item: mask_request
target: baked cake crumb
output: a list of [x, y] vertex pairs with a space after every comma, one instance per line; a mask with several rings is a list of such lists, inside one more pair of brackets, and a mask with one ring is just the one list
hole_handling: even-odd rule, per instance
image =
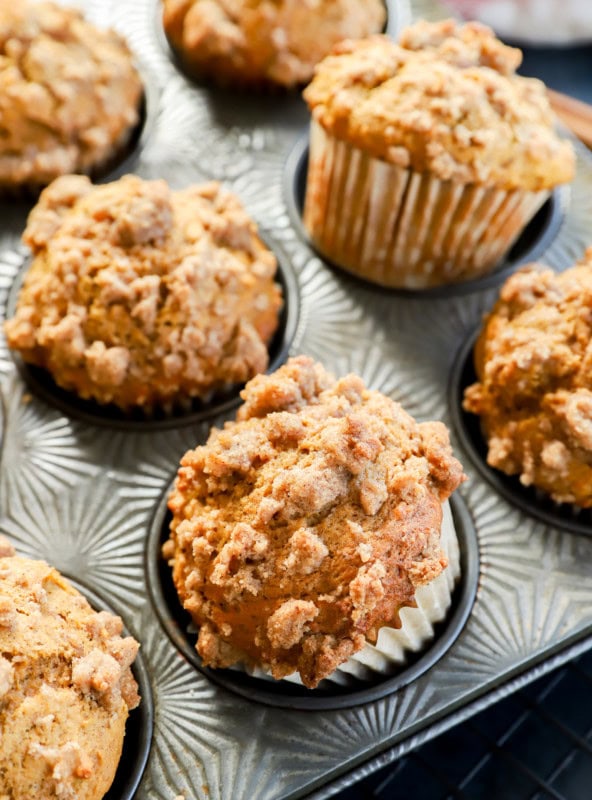
[[174, 583], [184, 606], [199, 627], [197, 649], [205, 665], [224, 668], [237, 662], [264, 667], [277, 679], [298, 671], [306, 687], [314, 687], [368, 641], [374, 642], [381, 625], [399, 626], [398, 610], [414, 603], [415, 589], [437, 577], [448, 564], [440, 548], [441, 505], [464, 479], [461, 466], [452, 455], [446, 428], [440, 423], [416, 423], [398, 404], [380, 393], [366, 389], [361, 379], [352, 375], [336, 380], [308, 357], [294, 357], [272, 375], [255, 377], [244, 389], [236, 420], [212, 432], [207, 443], [184, 455], [168, 505], [172, 513], [171, 537], [162, 550], [172, 567]]

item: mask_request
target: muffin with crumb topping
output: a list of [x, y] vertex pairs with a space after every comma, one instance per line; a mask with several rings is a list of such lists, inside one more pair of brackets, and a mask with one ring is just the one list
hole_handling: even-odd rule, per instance
[[313, 688], [326, 678], [336, 679], [348, 674], [364, 678], [390, 671], [404, 660], [407, 648], [418, 649], [433, 635], [433, 624], [445, 615], [460, 568], [456, 535], [442, 505], [464, 478], [461, 465], [452, 455], [446, 428], [439, 422], [416, 423], [399, 405], [381, 393], [366, 389], [361, 379], [353, 375], [337, 380], [306, 356], [294, 358], [270, 376], [258, 376], [247, 384], [236, 420], [212, 432], [207, 443], [185, 454], [168, 504], [173, 516], [169, 541], [163, 546], [180, 600], [199, 628], [197, 650], [206, 666], [227, 667], [239, 662], [249, 669], [264, 669], [278, 680], [297, 672], [305, 686]]
[[465, 391], [464, 409], [479, 415], [488, 447], [487, 463], [505, 473], [518, 476], [522, 484], [540, 489], [558, 503], [567, 503], [590, 509], [592, 503], [592, 247], [576, 265], [559, 274], [538, 264], [527, 266], [507, 280], [493, 309], [486, 319], [475, 349], [475, 364], [478, 381]]
[[333, 45], [345, 38], [366, 36], [381, 31], [387, 16], [383, 0], [163, 0], [163, 26], [168, 39], [186, 71], [196, 77], [211, 80], [219, 84], [238, 87], [265, 88], [277, 87], [290, 88], [309, 82], [314, 66], [328, 53]]
[[0, 536], [0, 728], [2, 732], [2, 747], [0, 751], [0, 796], [18, 800], [70, 800], [101, 800], [111, 786], [121, 755], [128, 713], [141, 702], [130, 667], [140, 646], [132, 637], [122, 637], [122, 620], [107, 612], [93, 610], [84, 597], [55, 570], [43, 562], [17, 556], [7, 541]]
[[101, 30], [85, 20], [79, 11], [49, 2], [41, 2], [0, 0], [0, 115], [2, 130], [0, 141], [0, 193], [11, 194], [38, 191], [58, 176], [72, 172], [95, 173], [108, 169], [124, 152], [139, 122], [143, 88], [129, 49], [121, 37], [112, 30]]
[[274, 280], [277, 264], [275, 257], [259, 239], [256, 226], [235, 196], [214, 182], [174, 191], [163, 181], [146, 181], [131, 175], [112, 183], [95, 186], [84, 176], [66, 176], [49, 185], [30, 215], [23, 239], [34, 255], [20, 292], [13, 318], [4, 323], [8, 343], [26, 362], [47, 369], [59, 386], [102, 404], [111, 403], [126, 411], [139, 408], [149, 413], [158, 408], [184, 408], [195, 398], [206, 398], [216, 389], [245, 381], [268, 367], [268, 345], [277, 327], [282, 293]]
[[542, 82], [516, 75], [522, 52], [502, 44], [489, 29], [475, 22], [460, 26], [450, 20], [436, 23], [419, 22], [403, 31], [398, 44], [382, 36], [340, 43], [315, 70], [315, 77], [304, 93], [312, 115], [304, 223], [314, 245], [328, 259], [359, 276], [388, 287], [425, 288], [479, 277], [494, 269], [556, 185], [570, 181], [575, 171], [572, 144], [559, 138], [554, 129], [555, 120]]

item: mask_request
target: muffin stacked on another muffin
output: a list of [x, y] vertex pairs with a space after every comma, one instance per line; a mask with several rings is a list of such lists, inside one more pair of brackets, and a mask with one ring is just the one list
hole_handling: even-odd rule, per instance
[[558, 274], [539, 265], [530, 265], [512, 276], [502, 288], [499, 299], [486, 320], [475, 349], [475, 364], [478, 381], [465, 391], [464, 409], [481, 416], [482, 428], [488, 443], [487, 463], [509, 475], [518, 475], [523, 485], [540, 488], [558, 503], [570, 503], [585, 508], [592, 508], [592, 247], [575, 266]]
[[[452, 456], [446, 428], [438, 422], [417, 424], [398, 404], [378, 392], [366, 390], [361, 379], [352, 374], [337, 381], [320, 366], [304, 356], [294, 358], [272, 375], [256, 377], [246, 386], [236, 420], [211, 433], [207, 444], [185, 454], [168, 504], [172, 512], [171, 536], [163, 551], [172, 566], [174, 582], [183, 605], [199, 627], [197, 650], [206, 666], [226, 667], [238, 662], [267, 669], [278, 679], [298, 671], [305, 686], [313, 687], [380, 634], [385, 625], [405, 630], [404, 609], [418, 603], [417, 588], [434, 584], [448, 564], [441, 547], [442, 504], [464, 479], [460, 463]], [[446, 587], [443, 608], [426, 610], [421, 621], [428, 630], [450, 604], [451, 587]]]
[[383, 0], [164, 0], [163, 23], [167, 37], [186, 70], [197, 77], [203, 77], [224, 85], [240, 87], [245, 85], [258, 88], [277, 86], [289, 88], [308, 82], [312, 76], [314, 66], [328, 53], [333, 45], [345, 38], [366, 36], [380, 31], [384, 25], [386, 14]]
[[83, 19], [80, 12], [48, 2], [0, 0], [0, 121], [2, 132], [0, 139], [0, 193], [9, 194], [26, 190], [37, 191], [58, 176], [73, 172], [89, 173], [106, 167], [123, 151], [139, 121], [139, 110], [143, 92], [141, 82], [126, 44], [113, 30], [102, 31]]
[[149, 412], [158, 407], [179, 406], [227, 384], [243, 382], [268, 367], [267, 345], [276, 329], [282, 294], [273, 280], [278, 263], [257, 236], [257, 228], [236, 197], [214, 182], [173, 192], [164, 181], [144, 181], [132, 175], [102, 186], [94, 186], [82, 175], [60, 178], [44, 191], [30, 216], [23, 238], [35, 254], [20, 293], [14, 318], [4, 324], [9, 346], [19, 351], [26, 362], [48, 369], [59, 386], [102, 403], [112, 403], [125, 410], [140, 406]]
[[0, 796], [18, 800], [100, 800], [111, 786], [121, 754], [128, 712], [140, 703], [137, 686], [130, 669], [138, 651], [138, 644], [132, 637], [122, 638], [122, 620], [106, 612], [95, 612], [84, 598], [56, 571], [43, 562], [15, 556], [12, 547], [0, 536], [0, 733], [2, 741], [0, 752]]
[[361, 277], [389, 287], [424, 288], [479, 277], [493, 269], [549, 195], [550, 188], [573, 179], [575, 157], [570, 143], [560, 139], [554, 131], [554, 118], [542, 82], [514, 74], [521, 61], [521, 51], [501, 44], [489, 29], [474, 22], [460, 26], [449, 20], [437, 23], [420, 22], [403, 31], [398, 45], [383, 36], [342, 43], [317, 67], [314, 78], [303, 94], [312, 112], [310, 155], [303, 222], [315, 246], [332, 261]]

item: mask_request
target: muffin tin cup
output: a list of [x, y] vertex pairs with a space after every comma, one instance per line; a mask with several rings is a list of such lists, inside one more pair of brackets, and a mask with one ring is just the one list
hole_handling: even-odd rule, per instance
[[[210, 393], [208, 398], [191, 400], [156, 409], [152, 411], [140, 409], [126, 412], [111, 404], [102, 405], [94, 401], [80, 398], [76, 394], [57, 385], [48, 370], [26, 363], [17, 351], [10, 351], [13, 361], [32, 393], [68, 416], [95, 425], [117, 429], [142, 431], [169, 429], [192, 424], [227, 413], [238, 406], [242, 384], [230, 384]], [[277, 258], [278, 266], [275, 279], [282, 290], [283, 304], [279, 317], [278, 328], [268, 347], [269, 355], [268, 373], [278, 368], [286, 359], [298, 324], [300, 304], [298, 281], [289, 259], [274, 245], [265, 242]], [[7, 304], [7, 318], [11, 318], [15, 312], [18, 295], [31, 261], [27, 258], [11, 287]]]
[[[284, 192], [292, 222], [304, 240], [331, 267], [343, 269], [366, 283], [374, 283], [390, 291], [429, 297], [470, 293], [495, 285], [522, 264], [538, 259], [557, 236], [563, 221], [567, 187], [558, 187], [551, 192], [504, 192], [472, 185], [468, 188], [402, 169], [365, 155], [361, 150], [327, 136], [321, 126], [315, 123], [311, 127], [311, 144], [320, 148], [311, 168], [308, 135], [297, 142], [286, 163], [284, 178]], [[432, 262], [415, 271], [412, 266], [428, 247], [435, 249], [434, 240], [442, 252], [444, 246], [458, 246], [462, 257], [468, 259], [467, 274], [454, 274], [460, 268], [450, 261], [448, 283], [431, 286], [432, 274], [440, 269]], [[477, 278], [473, 264], [482, 256], [494, 263]], [[432, 212], [436, 207], [447, 210], [444, 220], [436, 224]], [[390, 192], [394, 201], [386, 206], [381, 198], [384, 191]], [[309, 193], [305, 189], [311, 170]], [[422, 224], [415, 224], [419, 215]], [[503, 236], [496, 235], [503, 228]]]
[[452, 601], [444, 619], [434, 625], [434, 636], [417, 652], [408, 652], [404, 663], [387, 675], [373, 674], [366, 680], [357, 680], [346, 685], [323, 681], [322, 688], [311, 690], [291, 680], [275, 681], [267, 677], [255, 677], [240, 669], [212, 669], [204, 666], [195, 649], [196, 632], [190, 617], [180, 604], [172, 579], [172, 571], [161, 554], [162, 545], [168, 539], [171, 516], [167, 509], [168, 490], [161, 500], [152, 519], [147, 543], [145, 568], [148, 589], [157, 617], [172, 642], [187, 660], [211, 681], [241, 696], [265, 705], [288, 709], [313, 710], [342, 709], [359, 705], [390, 695], [410, 683], [432, 667], [450, 648], [461, 631], [469, 615], [476, 595], [479, 572], [478, 546], [475, 529], [469, 512], [459, 495], [453, 495], [449, 500], [459, 545], [461, 572], [460, 578], [452, 593]]
[[448, 392], [449, 405], [453, 426], [463, 447], [481, 476], [502, 497], [528, 515], [541, 522], [566, 532], [592, 537], [592, 510], [580, 508], [566, 503], [560, 504], [555, 502], [545, 493], [535, 488], [523, 486], [517, 476], [509, 476], [487, 464], [487, 443], [482, 433], [479, 416], [463, 410], [462, 404], [465, 389], [477, 380], [473, 359], [474, 348], [480, 330], [474, 330], [461, 347], [456, 355], [450, 377]]
[[[154, 709], [150, 678], [140, 650], [131, 668], [134, 677], [138, 685], [138, 692], [141, 698], [140, 706], [129, 713], [126, 725], [122, 753], [111, 787], [103, 800], [133, 800], [143, 776], [150, 754], [154, 724]], [[61, 574], [84, 596], [95, 611], [106, 611], [114, 615], [119, 615], [95, 590], [90, 588], [64, 573]], [[125, 628], [124, 620], [124, 636], [132, 635]]]

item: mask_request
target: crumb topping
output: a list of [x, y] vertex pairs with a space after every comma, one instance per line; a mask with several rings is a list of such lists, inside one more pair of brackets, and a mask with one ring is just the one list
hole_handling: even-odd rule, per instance
[[243, 382], [268, 366], [267, 345], [277, 326], [282, 295], [273, 280], [277, 264], [274, 256], [259, 240], [256, 227], [236, 197], [213, 182], [173, 192], [164, 181], [144, 181], [133, 175], [103, 186], [93, 186], [85, 176], [69, 176], [56, 180], [43, 193], [30, 215], [23, 239], [35, 256], [18, 299], [15, 317], [4, 325], [9, 345], [20, 351], [26, 361], [49, 369], [59, 385], [102, 403], [112, 402], [123, 408], [159, 405], [202, 396], [227, 383]]
[[0, 793], [12, 797], [18, 786], [19, 796], [39, 799], [88, 800], [103, 796], [111, 784], [120, 755], [128, 711], [139, 705], [137, 686], [130, 669], [139, 645], [132, 637], [122, 637], [122, 620], [106, 612], [96, 613], [84, 598], [65, 581], [59, 573], [42, 562], [5, 554], [0, 560], [4, 606], [12, 612], [11, 628], [0, 626], [0, 732], [3, 742], [0, 757]]
[[327, 131], [382, 160], [421, 172], [430, 171], [441, 179], [538, 191], [573, 179], [575, 155], [570, 142], [559, 139], [554, 130], [555, 119], [542, 82], [514, 74], [521, 61], [521, 51], [502, 44], [489, 28], [475, 22], [459, 25], [451, 19], [434, 23], [421, 21], [403, 31], [398, 45], [383, 35], [340, 43], [316, 69], [314, 78], [304, 93], [314, 119]]
[[208, 443], [185, 454], [168, 504], [172, 512], [171, 538], [164, 548], [181, 601], [200, 629], [196, 648], [207, 666], [226, 667], [238, 661], [262, 665], [278, 679], [298, 670], [306, 686], [313, 687], [368, 641], [375, 641], [379, 626], [399, 624], [399, 609], [414, 602], [415, 588], [434, 579], [447, 565], [440, 547], [441, 504], [464, 479], [460, 464], [452, 455], [447, 432], [442, 423], [416, 423], [398, 404], [378, 392], [366, 389], [361, 379], [351, 374], [337, 381], [309, 357], [296, 357], [270, 376], [259, 375], [247, 384], [236, 420], [211, 433]]
[[38, 2], [0, 0], [0, 116], [2, 120], [2, 136], [0, 140], [0, 185], [45, 184], [65, 173], [89, 170], [105, 161], [121, 146], [138, 122], [142, 87], [127, 46], [118, 34], [111, 30], [101, 30], [86, 22], [79, 11], [48, 2]]
[[548, 493], [558, 502], [572, 503], [587, 508], [592, 507], [592, 247], [575, 266], [558, 274], [539, 265], [530, 265], [508, 279], [501, 291], [499, 300], [487, 319], [476, 348], [475, 362], [479, 381], [466, 390], [464, 404], [467, 410], [480, 415], [483, 430], [489, 442], [488, 463], [508, 474], [517, 474], [525, 486], [533, 485]]
[[190, 70], [198, 74], [204, 74], [222, 83], [269, 82], [287, 87], [293, 87], [311, 80], [314, 67], [330, 50], [333, 45], [345, 38], [363, 36], [379, 32], [384, 24], [386, 13], [383, 0], [305, 0], [180, 0], [164, 0], [163, 24], [169, 40]]

